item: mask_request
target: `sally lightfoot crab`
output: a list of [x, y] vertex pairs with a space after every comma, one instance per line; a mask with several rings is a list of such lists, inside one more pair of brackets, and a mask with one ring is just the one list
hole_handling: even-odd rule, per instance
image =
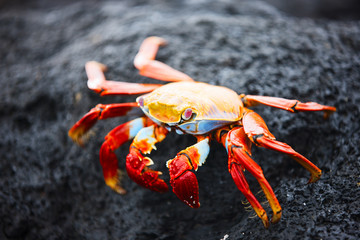
[[155, 57], [159, 47], [165, 44], [165, 40], [158, 37], [148, 37], [142, 44], [139, 51], [134, 60], [134, 64], [141, 75], [159, 80], [173, 82], [164, 85], [154, 84], [143, 84], [120, 82], [106, 80], [104, 75], [105, 65], [93, 61], [86, 63], [86, 71], [88, 78], [88, 87], [101, 95], [130, 94], [144, 94], [136, 98], [135, 102], [98, 105], [92, 109], [69, 130], [69, 135], [77, 144], [82, 145], [85, 133], [99, 120], [126, 115], [131, 111], [138, 108], [142, 110], [143, 116], [118, 126], [108, 133], [100, 150], [100, 160], [106, 184], [118, 193], [125, 193], [119, 181], [118, 161], [114, 151], [127, 141], [133, 139], [126, 160], [126, 169], [130, 178], [140, 185], [153, 191], [162, 192], [168, 191], [168, 185], [160, 177], [161, 173], [148, 167], [154, 163], [150, 158], [145, 156], [155, 149], [155, 144], [163, 140], [169, 131], [174, 131], [180, 134], [191, 134], [197, 138], [197, 143], [181, 151], [172, 159], [167, 161], [172, 189], [179, 199], [192, 208], [200, 207], [198, 182], [195, 174], [198, 168], [204, 164], [210, 150], [209, 141], [216, 141], [224, 146], [228, 154], [228, 169], [237, 187], [245, 196], [257, 214], [261, 219], [265, 227], [270, 226], [267, 214], [250, 189], [244, 174], [245, 169], [257, 179], [268, 201], [273, 213], [271, 222], [275, 223], [280, 220], [282, 212], [280, 205], [271, 187], [264, 176], [261, 167], [252, 159], [251, 150], [251, 144], [287, 154], [310, 172], [310, 183], [317, 181], [321, 175], [321, 170], [306, 158], [298, 153], [285, 143], [277, 141], [271, 133], [262, 118], [248, 107], [260, 104], [286, 110], [292, 113], [302, 111], [324, 111], [325, 118], [337, 108], [321, 105], [314, 102], [303, 103], [299, 101], [267, 96], [239, 95], [232, 90], [227, 88], [194, 81], [191, 77], [170, 67], [162, 62], [156, 61]]

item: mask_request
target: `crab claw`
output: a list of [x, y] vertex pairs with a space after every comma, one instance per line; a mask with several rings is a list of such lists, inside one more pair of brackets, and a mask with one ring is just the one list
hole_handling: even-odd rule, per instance
[[126, 158], [126, 169], [129, 177], [135, 182], [140, 185], [153, 191], [160, 192], [164, 192], [168, 191], [168, 187], [164, 180], [160, 179], [159, 177], [162, 173], [158, 171], [155, 171], [147, 167], [153, 164], [153, 161], [149, 158], [142, 155], [138, 149], [131, 147], [129, 153]]
[[199, 190], [198, 183], [197, 179], [195, 175], [192, 171], [192, 167], [190, 162], [185, 154], [179, 154], [173, 159], [167, 162], [167, 167], [168, 165], [171, 180], [170, 181], [173, 191], [179, 199], [189, 206], [193, 208], [200, 208], [199, 197]]
[[198, 142], [182, 151], [179, 152], [175, 158], [167, 162], [167, 167], [169, 168], [170, 178], [170, 182], [174, 192], [180, 200], [189, 206], [193, 208], [200, 208], [199, 197], [199, 191], [198, 182], [194, 172], [192, 171], [197, 171], [198, 167], [204, 164], [210, 150], [209, 145], [209, 138], [207, 137], [202, 139], [198, 137]]

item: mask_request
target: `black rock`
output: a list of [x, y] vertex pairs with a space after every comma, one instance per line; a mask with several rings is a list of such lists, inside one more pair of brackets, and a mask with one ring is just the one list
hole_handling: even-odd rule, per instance
[[[356, 20], [337, 21], [321, 18], [311, 19], [290, 16], [261, 1], [143, 1], [139, 0], [113, 1], [54, 1], [34, 0], [30, 1], [0, 1], [0, 136], [0, 239], [328, 239], [360, 239], [360, 119], [360, 22]], [[283, 216], [280, 222], [266, 230], [252, 211], [245, 210], [244, 197], [237, 189], [228, 172], [226, 151], [215, 142], [206, 163], [197, 173], [200, 188], [200, 209], [191, 209], [177, 199], [173, 193], [158, 194], [142, 188], [125, 177], [123, 185], [129, 193], [121, 197], [105, 186], [98, 158], [100, 146], [106, 133], [119, 124], [128, 121], [129, 117], [103, 121], [94, 126], [95, 134], [83, 149], [75, 145], [67, 135], [67, 131], [81, 116], [98, 103], [129, 102], [135, 100], [134, 96], [101, 97], [87, 89], [84, 65], [87, 60], [101, 61], [109, 67], [107, 78], [121, 81], [158, 83], [158, 81], [139, 76], [132, 62], [142, 40], [151, 35], [156, 35], [168, 39], [169, 45], [159, 51], [158, 59], [188, 74], [196, 80], [229, 87], [240, 93], [265, 95], [311, 101], [336, 106], [338, 111], [325, 121], [320, 113], [302, 113], [294, 114], [267, 107], [255, 107], [256, 111], [264, 117], [270, 129], [279, 140], [288, 143], [323, 170], [323, 175], [318, 182], [308, 185], [309, 173], [288, 157], [263, 149], [253, 147], [253, 157], [261, 165], [283, 208]], [[166, 140], [159, 144], [152, 157], [156, 162], [155, 167], [163, 172], [163, 177], [169, 181], [165, 162], [194, 141], [193, 137], [170, 134]], [[126, 144], [117, 151], [121, 169], [130, 144]], [[260, 189], [254, 178], [247, 174], [253, 193]], [[259, 201], [265, 201], [263, 194], [258, 193]]]

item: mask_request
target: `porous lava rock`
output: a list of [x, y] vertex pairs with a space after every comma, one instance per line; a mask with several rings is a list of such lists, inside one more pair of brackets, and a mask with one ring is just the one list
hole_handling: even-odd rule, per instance
[[[290, 16], [261, 1], [184, 1], [142, 0], [104, 1], [33, 0], [29, 1], [1, 1], [0, 16], [0, 136], [0, 239], [254, 239], [360, 239], [360, 155], [359, 151], [360, 137], [359, 105], [360, 101], [360, 22], [356, 20], [338, 20], [301, 18]], [[292, 113], [260, 106], [253, 109], [263, 116], [276, 138], [288, 143], [322, 169], [324, 175], [315, 184], [307, 184], [309, 173], [288, 157], [265, 149], [253, 148], [253, 157], [261, 165], [283, 208], [283, 215], [280, 222], [266, 230], [251, 210], [246, 210], [247, 204], [228, 173], [226, 151], [217, 143], [211, 144], [211, 152], [205, 164], [197, 172], [200, 189], [200, 209], [192, 209], [181, 203], [173, 193], [158, 194], [140, 187], [124, 176], [123, 183], [128, 193], [122, 197], [105, 186], [99, 161], [99, 150], [106, 132], [132, 117], [124, 117], [100, 122], [95, 126], [92, 136], [84, 148], [75, 145], [67, 135], [67, 131], [81, 116], [98, 103], [127, 102], [134, 101], [134, 96], [101, 97], [87, 89], [84, 62], [91, 60], [102, 62], [109, 67], [107, 78], [121, 81], [158, 83], [158, 81], [139, 76], [131, 63], [142, 40], [151, 34], [168, 39], [169, 45], [159, 51], [158, 59], [186, 73], [198, 81], [230, 87], [239, 93], [265, 95], [317, 102], [338, 107], [337, 112], [325, 121], [320, 113]], [[169, 180], [165, 162], [185, 147], [195, 143], [192, 136], [181, 136], [171, 133], [152, 155], [156, 168], [163, 172], [163, 179]], [[117, 151], [122, 169], [129, 144], [126, 144]], [[257, 182], [246, 172], [253, 193], [260, 191]], [[255, 195], [265, 203], [264, 195], [260, 192]], [[269, 206], [264, 204], [271, 217]]]

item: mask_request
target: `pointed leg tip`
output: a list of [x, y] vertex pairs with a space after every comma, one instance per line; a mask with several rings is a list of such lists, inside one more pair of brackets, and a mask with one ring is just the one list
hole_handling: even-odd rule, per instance
[[78, 127], [73, 126], [68, 132], [68, 135], [75, 143], [76, 141], [79, 137], [77, 136], [79, 136], [79, 132], [80, 132]]
[[257, 215], [262, 221], [263, 224], [265, 228], [269, 228], [270, 222], [269, 224], [269, 219], [264, 209], [260, 208], [262, 209], [255, 207], [253, 207], [254, 210]]
[[111, 189], [117, 193], [122, 195], [126, 194], [126, 190], [120, 185], [120, 181], [118, 177], [119, 176], [115, 176], [110, 178], [105, 179], [106, 185], [110, 187]]
[[317, 182], [320, 178], [322, 174], [320, 171], [320, 174], [312, 175], [311, 176], [308, 182], [308, 184]]
[[267, 229], [269, 228], [269, 221], [267, 220], [262, 220], [263, 222], [264, 227]]
[[68, 135], [72, 140], [72, 141], [81, 147], [84, 147], [86, 139], [86, 136], [84, 139], [84, 133], [81, 129], [77, 128], [77, 129], [72, 128], [68, 131]]
[[125, 189], [119, 186], [117, 188], [113, 188], [114, 191], [121, 195], [125, 195], [127, 192]]
[[147, 38], [149, 40], [155, 44], [162, 46], [166, 45], [167, 43], [167, 41], [163, 38], [155, 36], [151, 36]]
[[262, 221], [265, 228], [268, 229], [270, 225], [268, 217], [265, 211], [263, 211], [262, 215], [259, 216]]
[[278, 223], [280, 221], [282, 214], [282, 210], [278, 211], [276, 214], [275, 212], [271, 220], [271, 223], [274, 224]]
[[95, 69], [98, 68], [102, 71], [105, 72], [103, 71], [107, 71], [107, 66], [105, 64], [92, 60], [94, 61], [90, 61], [86, 62], [85, 67], [86, 68], [88, 69], [95, 68]]

